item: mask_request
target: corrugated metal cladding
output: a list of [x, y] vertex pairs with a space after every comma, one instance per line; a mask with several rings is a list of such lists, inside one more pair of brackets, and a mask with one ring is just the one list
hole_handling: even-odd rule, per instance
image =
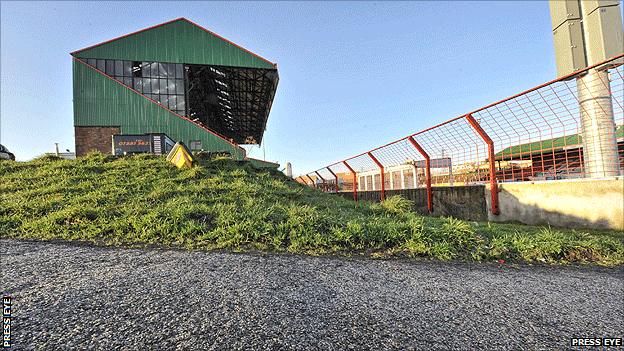
[[264, 68], [275, 69], [274, 65], [253, 54], [242, 49], [233, 44], [206, 31], [185, 19], [179, 19], [174, 21], [97, 46], [73, 53], [74, 57], [142, 61], [151, 61], [175, 63], [214, 65], [256, 68]]
[[174, 140], [181, 141], [189, 145], [192, 140], [201, 140], [203, 149], [217, 151], [226, 151], [230, 153], [237, 159], [243, 159], [245, 155], [244, 149], [235, 146], [207, 131], [194, 123], [179, 117], [155, 103], [88, 67], [87, 65], [73, 60], [73, 70], [74, 122], [75, 126], [119, 126], [123, 134], [164, 133]]

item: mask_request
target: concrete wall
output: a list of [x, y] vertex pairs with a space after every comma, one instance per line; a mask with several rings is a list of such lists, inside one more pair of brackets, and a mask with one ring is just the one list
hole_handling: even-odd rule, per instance
[[[487, 214], [485, 196], [485, 186], [480, 185], [476, 186], [436, 187], [432, 187], [433, 193], [433, 216], [452, 216], [456, 218], [479, 221], [487, 221]], [[400, 195], [415, 202], [415, 211], [422, 214], [428, 214], [426, 199], [426, 188], [419, 188], [417, 189], [391, 190], [386, 190], [386, 197], [396, 195]], [[358, 193], [358, 199], [368, 201], [379, 202], [380, 198], [380, 191], [362, 191]], [[350, 199], [354, 198], [352, 192], [341, 192], [340, 195]]]
[[495, 216], [490, 213], [490, 191], [488, 185], [486, 189], [486, 195], [488, 214], [488, 220], [497, 222], [512, 221], [517, 221], [527, 224], [535, 224], [577, 228], [599, 228], [624, 230], [624, 179], [619, 177], [608, 179], [587, 179], [555, 181], [513, 183], [499, 183], [499, 197], [500, 215]]
[[[526, 224], [576, 228], [596, 228], [624, 230], [624, 178], [619, 177], [608, 179], [588, 179], [535, 182], [499, 183], [499, 198], [500, 216], [491, 215], [491, 195], [489, 185], [442, 187], [433, 187], [433, 216], [452, 216], [460, 219], [480, 221], [507, 222], [520, 222]], [[415, 202], [415, 212], [428, 214], [426, 204], [426, 188], [400, 190], [386, 190], [386, 196], [401, 195]], [[380, 198], [380, 191], [358, 191], [358, 198], [362, 200], [378, 202]], [[352, 192], [340, 192], [341, 196], [352, 199]]]

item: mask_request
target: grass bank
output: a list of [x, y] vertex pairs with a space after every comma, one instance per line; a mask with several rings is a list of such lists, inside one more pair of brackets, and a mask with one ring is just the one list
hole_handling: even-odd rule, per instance
[[98, 153], [76, 160], [60, 160], [48, 157], [26, 162], [0, 162], [0, 237], [79, 240], [110, 244], [143, 244], [172, 245], [198, 249], [265, 250], [313, 254], [339, 253], [343, 254], [362, 253], [378, 256], [430, 257], [443, 260], [462, 259], [479, 261], [496, 260], [560, 263], [565, 262], [590, 262], [606, 265], [624, 264], [624, 236], [614, 231], [565, 230], [519, 225], [469, 222], [448, 218], [423, 217], [411, 211], [411, 202], [399, 197], [393, 197], [381, 204], [359, 203], [317, 191], [301, 185], [276, 172], [260, 171], [252, 166], [225, 159], [203, 160], [192, 169], [178, 170], [159, 157], [139, 156], [115, 159]]

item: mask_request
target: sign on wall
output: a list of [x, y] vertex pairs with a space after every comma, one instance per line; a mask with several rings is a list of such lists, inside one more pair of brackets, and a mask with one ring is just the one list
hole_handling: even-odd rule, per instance
[[151, 152], [151, 135], [113, 135], [113, 152], [115, 155], [119, 155], [137, 153], [147, 153]]

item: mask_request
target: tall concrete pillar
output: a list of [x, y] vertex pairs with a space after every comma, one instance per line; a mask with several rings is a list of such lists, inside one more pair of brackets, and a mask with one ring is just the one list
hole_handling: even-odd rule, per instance
[[585, 75], [577, 79], [577, 86], [579, 98], [581, 119], [584, 168], [586, 177], [597, 178], [616, 176], [620, 175], [615, 123], [613, 112], [612, 98], [609, 85], [608, 72], [592, 69]]
[[[624, 42], [619, 0], [549, 0], [550, 6], [558, 76], [565, 76], [575, 71], [598, 64], [614, 56], [621, 54], [624, 49]], [[578, 92], [585, 175], [592, 178], [616, 176], [620, 174], [613, 111], [607, 67], [598, 67], [577, 78], [577, 88]], [[618, 60], [609, 62], [612, 67], [622, 62]]]
[[[607, 70], [602, 67], [602, 70], [592, 69], [585, 75], [577, 79], [577, 87], [579, 96], [583, 144], [583, 152], [585, 173], [586, 177], [597, 178], [615, 176], [620, 175], [615, 124], [609, 78]], [[582, 31], [587, 63], [590, 66], [605, 60], [612, 53], [619, 54], [622, 50], [621, 17], [619, 13], [618, 1], [579, 1], [582, 21]]]

